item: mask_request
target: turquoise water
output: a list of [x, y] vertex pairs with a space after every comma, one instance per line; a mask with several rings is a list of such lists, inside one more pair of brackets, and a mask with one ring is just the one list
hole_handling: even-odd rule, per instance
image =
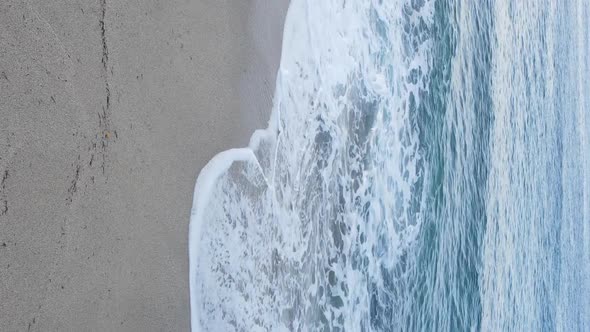
[[285, 331], [471, 331], [585, 331], [590, 330], [590, 134], [589, 3], [585, 1], [453, 1], [449, 0], [323, 1], [292, 0], [286, 20], [281, 63], [269, 128], [255, 132], [248, 148], [225, 151], [209, 162], [197, 180], [190, 232], [192, 326], [194, 330]]

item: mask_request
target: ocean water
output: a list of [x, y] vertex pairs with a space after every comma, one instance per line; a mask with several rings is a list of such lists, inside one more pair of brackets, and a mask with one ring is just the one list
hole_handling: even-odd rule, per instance
[[249, 147], [221, 152], [201, 172], [196, 185], [189, 234], [190, 249], [191, 323], [194, 331], [590, 331], [590, 3], [586, 0], [469, 1], [465, 0], [292, 0], [285, 23], [281, 64], [277, 77], [274, 105], [268, 128], [254, 133]]

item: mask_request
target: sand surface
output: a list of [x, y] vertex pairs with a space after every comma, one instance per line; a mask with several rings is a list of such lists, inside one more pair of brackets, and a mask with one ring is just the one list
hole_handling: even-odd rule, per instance
[[180, 331], [189, 329], [189, 309], [187, 235], [194, 183], [200, 169], [218, 152], [233, 147], [245, 146], [253, 129], [267, 126], [280, 54], [283, 21], [288, 1], [153, 0], [136, 2], [102, 0], [84, 1], [4, 0], [0, 2], [0, 331], [52, 331], [56, 330], [91, 331]]

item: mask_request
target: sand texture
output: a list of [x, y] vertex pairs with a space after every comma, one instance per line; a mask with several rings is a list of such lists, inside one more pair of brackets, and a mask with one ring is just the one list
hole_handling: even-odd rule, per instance
[[194, 182], [200, 169], [219, 151], [246, 145], [253, 129], [266, 126], [270, 112], [276, 72], [280, 57], [282, 26], [287, 7], [286, 1], [153, 0], [137, 2], [101, 0], [89, 1], [4, 0], [0, 2], [0, 331], [129, 331], [186, 331], [189, 327], [189, 307], [187, 237]]

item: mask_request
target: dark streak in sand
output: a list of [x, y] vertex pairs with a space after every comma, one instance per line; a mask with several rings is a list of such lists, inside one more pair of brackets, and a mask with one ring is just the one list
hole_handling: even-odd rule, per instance
[[106, 99], [106, 107], [105, 111], [108, 111], [110, 108], [110, 89], [108, 79], [108, 59], [109, 61], [108, 48], [106, 34], [105, 20], [106, 12], [106, 0], [101, 0], [101, 17], [99, 21], [101, 31], [102, 51], [102, 59], [104, 79], [105, 83]]
[[2, 193], [2, 202], [0, 208], [0, 216], [6, 215], [8, 211], [8, 204], [5, 191], [6, 185], [6, 180], [8, 179], [9, 175], [9, 174], [8, 170], [5, 170], [1, 180], [0, 183], [0, 193]]
[[101, 59], [102, 67], [102, 76], [104, 81], [105, 97], [105, 104], [102, 108], [102, 113], [98, 112], [99, 126], [99, 132], [96, 139], [100, 141], [100, 144], [93, 144], [95, 149], [98, 145], [102, 150], [99, 154], [102, 160], [101, 161], [100, 168], [103, 174], [105, 174], [106, 152], [111, 135], [111, 123], [110, 119], [111, 111], [111, 89], [109, 81], [109, 73], [113, 73], [112, 66], [109, 71], [109, 53], [107, 38], [106, 15], [107, 5], [106, 0], [101, 0], [100, 5], [100, 16], [99, 20], [102, 49], [102, 55]]

